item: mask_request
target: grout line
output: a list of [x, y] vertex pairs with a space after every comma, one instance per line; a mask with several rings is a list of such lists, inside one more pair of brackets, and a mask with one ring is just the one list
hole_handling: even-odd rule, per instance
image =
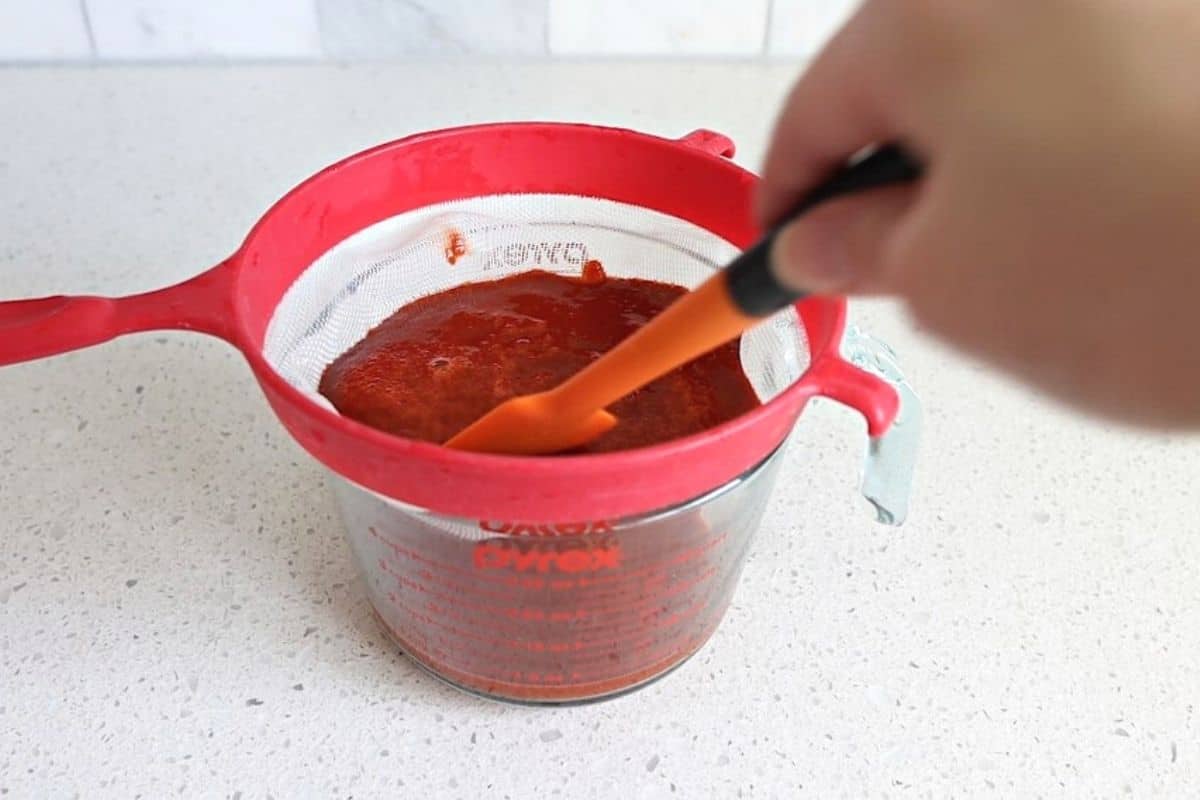
[[768, 56], [769, 52], [769, 45], [772, 27], [774, 23], [775, 9], [776, 0], [767, 0], [766, 17], [759, 56], [764, 58]]
[[680, 65], [703, 68], [733, 65], [768, 66], [787, 65], [806, 66], [811, 60], [811, 56], [795, 55], [732, 55], [600, 54], [562, 55], [548, 58], [544, 55], [482, 54], [457, 55], [364, 57], [355, 58], [315, 55], [273, 56], [181, 56], [142, 57], [118, 56], [102, 58], [79, 58], [53, 57], [11, 59], [0, 56], [0, 70], [28, 68], [92, 68], [161, 67], [174, 68], [296, 67], [411, 66], [506, 65], [519, 67], [584, 65], [601, 66], [608, 64], [643, 65], [650, 67]]
[[98, 58], [98, 51], [94, 32], [92, 26], [86, 0], [78, 0], [81, 14], [84, 22], [92, 59]]
[[327, 13], [324, 9], [325, 5], [317, 0], [312, 0], [312, 5], [317, 25], [317, 35], [320, 54], [319, 58], [323, 61], [330, 62], [337, 60], [331, 52], [327, 42], [328, 38], [326, 34], [327, 25], [326, 21]]

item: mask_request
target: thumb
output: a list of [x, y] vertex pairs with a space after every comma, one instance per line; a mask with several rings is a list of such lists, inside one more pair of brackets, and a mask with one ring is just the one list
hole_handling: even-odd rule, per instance
[[778, 234], [771, 253], [778, 280], [790, 287], [817, 294], [878, 293], [886, 290], [883, 265], [888, 245], [899, 224], [911, 209], [915, 196], [915, 186], [894, 186], [830, 200], [802, 215], [782, 228]]

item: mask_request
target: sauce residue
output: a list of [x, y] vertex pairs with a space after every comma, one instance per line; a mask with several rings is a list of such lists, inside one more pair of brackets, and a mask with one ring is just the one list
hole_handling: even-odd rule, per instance
[[446, 232], [444, 249], [445, 257], [448, 264], [453, 265], [457, 263], [458, 259], [466, 255], [467, 251], [467, 245], [466, 240], [462, 233], [455, 229], [451, 229]]
[[[388, 432], [413, 439], [441, 443], [509, 397], [550, 389], [595, 360], [686, 292], [684, 287], [640, 279], [607, 277], [599, 261], [589, 261], [578, 278], [534, 270], [493, 281], [467, 284], [411, 302], [376, 327], [326, 368], [318, 389], [343, 415]], [[740, 365], [738, 341], [733, 341], [659, 379], [610, 406], [620, 423], [581, 452], [602, 452], [641, 447], [693, 434], [737, 417], [760, 404]], [[451, 263], [460, 255], [448, 237], [446, 252]]]
[[584, 262], [580, 278], [581, 282], [587, 285], [597, 285], [603, 283], [606, 279], [606, 274], [600, 261], [592, 259]]

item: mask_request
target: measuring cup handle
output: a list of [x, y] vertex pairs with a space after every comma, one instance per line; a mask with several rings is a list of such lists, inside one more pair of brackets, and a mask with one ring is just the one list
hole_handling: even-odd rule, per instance
[[89, 296], [56, 296], [0, 302], [0, 366], [43, 358], [99, 344], [126, 333], [150, 330], [182, 329], [204, 332], [233, 342], [232, 278], [234, 267], [231, 259], [192, 279], [168, 288], [128, 297], [112, 298]]
[[874, 506], [879, 522], [899, 526], [907, 516], [922, 425], [922, 407], [919, 399], [902, 372], [894, 353], [887, 346], [855, 327], [845, 330], [844, 349], [848, 354], [849, 362], [838, 355], [829, 355], [813, 365], [808, 374], [814, 394], [823, 395], [856, 409], [866, 418], [870, 438], [862, 476], [861, 493]]

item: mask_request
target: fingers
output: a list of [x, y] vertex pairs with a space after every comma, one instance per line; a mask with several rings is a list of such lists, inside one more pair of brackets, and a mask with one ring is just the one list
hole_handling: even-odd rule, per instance
[[803, 193], [862, 148], [889, 138], [890, 130], [878, 83], [881, 70], [881, 46], [876, 43], [881, 14], [876, 3], [867, 3], [833, 39], [793, 88], [777, 121], [763, 170], [756, 211], [761, 224], [766, 228], [782, 217]]
[[918, 188], [914, 186], [896, 186], [832, 200], [819, 206], [788, 225], [779, 233], [772, 254], [777, 276], [785, 285], [817, 294], [882, 293], [894, 291], [895, 276], [889, 271], [893, 260], [890, 256], [897, 236], [914, 205]]

